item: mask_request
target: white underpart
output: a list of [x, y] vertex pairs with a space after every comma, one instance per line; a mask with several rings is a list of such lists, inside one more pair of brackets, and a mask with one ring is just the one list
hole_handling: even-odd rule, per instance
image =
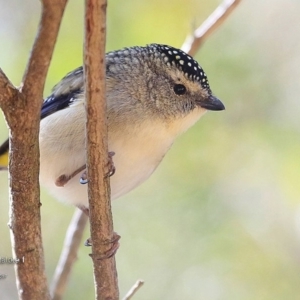
[[[55, 183], [58, 177], [64, 174], [69, 175], [85, 164], [85, 131], [84, 126], [85, 122], [84, 109], [83, 104], [78, 104], [49, 116], [41, 121], [40, 140], [40, 155], [41, 161], [40, 178], [41, 184], [47, 188], [54, 196], [61, 200], [74, 205], [88, 206], [87, 185], [80, 184], [79, 180], [82, 174], [81, 172], [73, 178], [63, 187], [59, 187]], [[111, 198], [115, 199], [125, 194], [136, 187], [148, 178], [156, 168], [178, 135], [185, 131], [191, 126], [205, 113], [205, 109], [197, 108], [187, 116], [177, 119], [166, 127], [166, 125], [159, 121], [140, 124], [139, 128], [132, 128], [132, 133], [129, 128], [124, 134], [117, 134], [118, 138], [109, 132], [109, 151], [113, 151], [116, 153], [113, 159], [116, 168], [116, 172], [111, 178]]]

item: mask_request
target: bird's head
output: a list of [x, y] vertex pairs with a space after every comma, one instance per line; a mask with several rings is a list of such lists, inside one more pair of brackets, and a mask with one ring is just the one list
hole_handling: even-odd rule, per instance
[[112, 89], [116, 89], [116, 83], [119, 82], [117, 90], [121, 92], [125, 90], [130, 94], [131, 104], [135, 106], [137, 111], [146, 115], [168, 118], [174, 118], [185, 116], [196, 110], [203, 113], [207, 110], [219, 111], [225, 109], [223, 103], [212, 94], [206, 74], [200, 65], [190, 56], [181, 50], [165, 45], [155, 44], [151, 44], [145, 47], [134, 47], [108, 53], [106, 57], [107, 65], [107, 77], [113, 80], [108, 80], [108, 84], [113, 82]]

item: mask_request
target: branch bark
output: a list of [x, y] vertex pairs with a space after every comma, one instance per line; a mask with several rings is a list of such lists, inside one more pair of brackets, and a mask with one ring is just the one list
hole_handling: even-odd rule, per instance
[[85, 70], [86, 110], [87, 118], [86, 124], [87, 136], [87, 172], [89, 181], [88, 186], [90, 217], [90, 222], [92, 245], [92, 252], [91, 256], [93, 260], [96, 299], [119, 299], [116, 264], [114, 256], [107, 258], [107, 252], [111, 249], [114, 237], [111, 208], [110, 195], [110, 187], [108, 173], [108, 161], [107, 128], [105, 89], [105, 50], [106, 28], [106, 10], [107, 4], [106, 0], [86, 0], [85, 5], [85, 52], [84, 56]]
[[187, 37], [182, 46], [181, 49], [193, 57], [195, 55], [200, 47], [203, 43], [205, 39], [223, 23], [236, 7], [242, 0], [224, 0], [217, 8], [194, 32], [192, 36], [187, 36]]
[[42, 243], [40, 217], [39, 182], [39, 147], [38, 142], [40, 111], [45, 79], [51, 59], [66, 2], [66, 0], [42, 0], [42, 14], [38, 31], [23, 79], [24, 84], [20, 91], [13, 87], [2, 71], [0, 75], [0, 106], [3, 111], [10, 130], [10, 161], [9, 165], [10, 211], [10, 217], [9, 226], [11, 230], [12, 252], [17, 262], [15, 267], [17, 287], [20, 299], [32, 300], [39, 299], [50, 299], [44, 265], [44, 256]]

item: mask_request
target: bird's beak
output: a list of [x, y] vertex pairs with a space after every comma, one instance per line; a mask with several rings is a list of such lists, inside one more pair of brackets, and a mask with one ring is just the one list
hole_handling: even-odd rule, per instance
[[224, 104], [217, 98], [215, 96], [211, 95], [209, 97], [204, 100], [200, 101], [197, 102], [197, 103], [199, 106], [208, 110], [217, 111], [224, 110], [225, 108]]

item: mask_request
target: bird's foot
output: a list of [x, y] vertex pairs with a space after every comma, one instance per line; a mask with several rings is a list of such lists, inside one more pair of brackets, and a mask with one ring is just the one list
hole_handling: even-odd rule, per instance
[[[111, 248], [104, 253], [101, 257], [97, 258], [98, 259], [106, 259], [112, 257], [117, 251], [119, 247], [120, 246], [119, 241], [121, 237], [115, 232], [113, 232], [113, 236], [111, 240], [103, 243], [106, 244], [112, 244]], [[79, 205], [81, 206], [76, 206], [81, 210], [88, 216], [89, 216], [89, 208]], [[84, 245], [87, 246], [92, 246], [92, 242], [91, 238], [89, 238], [85, 241]]]
[[86, 169], [86, 165], [84, 165], [75, 171], [70, 175], [63, 174], [58, 177], [55, 182], [56, 186], [62, 187], [66, 184], [73, 178], [78, 174], [84, 170]]
[[[116, 233], [114, 232], [111, 240], [103, 243], [104, 244], [112, 244], [111, 248], [108, 250], [102, 255], [98, 257], [97, 256], [97, 260], [101, 260], [109, 258], [115, 255], [119, 247], [120, 246], [119, 241], [121, 237]], [[91, 238], [90, 238], [86, 240], [85, 245], [86, 246], [92, 246], [92, 242]], [[91, 257], [91, 254], [90, 255]]]
[[[108, 153], [108, 164], [107, 162], [108, 173], [104, 176], [106, 177], [104, 178], [113, 176], [116, 170], [112, 157], [115, 155], [115, 152], [111, 151], [109, 152]], [[82, 184], [86, 184], [88, 183], [88, 179], [87, 172], [86, 169], [82, 174], [80, 179], [80, 183]]]

